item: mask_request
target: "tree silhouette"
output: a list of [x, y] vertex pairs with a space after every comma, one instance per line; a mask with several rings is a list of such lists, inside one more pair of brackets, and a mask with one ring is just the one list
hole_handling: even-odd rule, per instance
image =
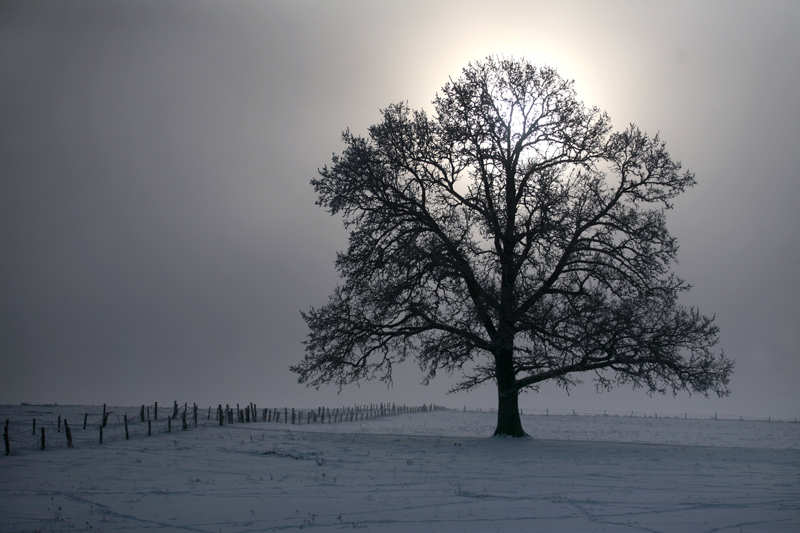
[[579, 374], [591, 372], [599, 390], [626, 383], [653, 392], [680, 391], [725, 395], [734, 363], [714, 351], [718, 330], [712, 319], [676, 301], [690, 286], [670, 272], [678, 247], [665, 225], [665, 211], [676, 196], [695, 183], [694, 176], [671, 159], [659, 137], [649, 137], [633, 125], [613, 134], [607, 114], [577, 101], [572, 82], [562, 79], [553, 68], [536, 67], [525, 61], [491, 58], [470, 64], [435, 97], [433, 117], [402, 104], [390, 105], [366, 138], [344, 132], [345, 150], [312, 181], [320, 204], [332, 214], [340, 214], [349, 232], [349, 247], [335, 261], [343, 281], [323, 307], [302, 314], [310, 329], [304, 359], [292, 369], [303, 383], [319, 387], [322, 383], [347, 384], [372, 377], [390, 381], [394, 364], [413, 356], [429, 381], [441, 370], [463, 376], [454, 390], [468, 390], [493, 380], [498, 390], [497, 435], [525, 436], [519, 417], [518, 394], [551, 379], [568, 388], [577, 383]]

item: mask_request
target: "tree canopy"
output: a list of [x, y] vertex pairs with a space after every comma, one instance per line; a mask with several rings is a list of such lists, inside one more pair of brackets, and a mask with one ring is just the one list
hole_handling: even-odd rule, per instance
[[671, 271], [679, 247], [667, 229], [665, 214], [674, 198], [696, 183], [694, 175], [671, 158], [659, 136], [650, 137], [633, 125], [614, 133], [607, 115], [595, 107], [587, 108], [577, 99], [572, 82], [561, 78], [554, 69], [516, 60], [491, 58], [470, 64], [433, 99], [433, 115], [398, 102], [383, 109], [381, 122], [369, 128], [367, 138], [344, 131], [345, 149], [311, 181], [321, 206], [342, 217], [349, 232], [349, 248], [337, 255], [336, 266], [343, 280], [325, 305], [302, 314], [310, 329], [304, 359], [292, 369], [303, 383], [317, 387], [327, 382], [342, 386], [367, 378], [391, 379], [393, 365], [414, 357], [429, 382], [440, 370], [462, 376], [455, 390], [468, 390], [490, 381], [498, 387], [498, 435], [524, 436], [519, 417], [518, 394], [549, 379], [569, 388], [588, 372], [600, 390], [626, 383], [653, 392], [726, 393], [733, 363], [715, 350], [719, 331], [712, 318], [678, 303], [678, 296], [690, 286]]

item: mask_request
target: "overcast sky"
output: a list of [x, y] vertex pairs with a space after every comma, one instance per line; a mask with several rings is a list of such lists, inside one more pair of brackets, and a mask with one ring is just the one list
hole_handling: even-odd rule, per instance
[[283, 2], [135, 1], [1, 1], [0, 6], [0, 355], [0, 402], [120, 404], [185, 401], [202, 405], [253, 401], [262, 406], [331, 406], [375, 401], [493, 408], [497, 392], [491, 384], [470, 394], [447, 395], [448, 378], [424, 387], [413, 363], [398, 371], [392, 390], [379, 383], [345, 389], [305, 389], [288, 369], [302, 358], [305, 327], [299, 311], [324, 304], [338, 280], [332, 261], [347, 242], [341, 222], [317, 207], [309, 182], [341, 147], [341, 130], [364, 133], [389, 103], [400, 101], [429, 110], [437, 90], [471, 60], [498, 53], [554, 66], [575, 84], [580, 98], [607, 111], [618, 130], [633, 122], [651, 134], [660, 133], [672, 155], [697, 175], [698, 185], [678, 199], [667, 224], [682, 245], [677, 272], [695, 286], [683, 301], [717, 317], [723, 349], [737, 364], [729, 399], [655, 397], [627, 389], [597, 395], [589, 382], [568, 395], [551, 385], [521, 398], [522, 409], [571, 408], [800, 417], [800, 156], [800, 2], [781, 2], [469, 2], [287, 1]]

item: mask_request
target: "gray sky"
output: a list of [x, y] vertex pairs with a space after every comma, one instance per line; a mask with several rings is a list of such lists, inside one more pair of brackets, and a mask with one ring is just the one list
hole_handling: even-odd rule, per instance
[[688, 396], [648, 398], [644, 392], [625, 390], [597, 395], [589, 382], [568, 395], [553, 386], [521, 398], [522, 408], [565, 408], [732, 414], [795, 417], [800, 413], [800, 218], [796, 204], [800, 197], [800, 63], [800, 2], [385, 2], [29, 1], [0, 1], [0, 377], [0, 402], [140, 404], [175, 400], [210, 404], [254, 401], [263, 406], [314, 406], [376, 401], [493, 407], [496, 393], [491, 384], [470, 394], [446, 395], [448, 378], [425, 388], [413, 363], [398, 371], [392, 390], [377, 382], [342, 391], [305, 389], [287, 368], [301, 359], [306, 328], [298, 311], [324, 304], [337, 281], [332, 259], [347, 243], [341, 223], [317, 206], [309, 181], [341, 146], [339, 134], [345, 127], [362, 134], [388, 104], [406, 99], [412, 107], [428, 109], [437, 90], [471, 60], [499, 53], [553, 66], [575, 82], [580, 98], [607, 111], [619, 130], [632, 121], [650, 134], [660, 132], [672, 155], [697, 174], [699, 184], [677, 201], [668, 223], [681, 244], [679, 273], [695, 286], [684, 301], [718, 317], [722, 347], [737, 363], [730, 397], [720, 401]]

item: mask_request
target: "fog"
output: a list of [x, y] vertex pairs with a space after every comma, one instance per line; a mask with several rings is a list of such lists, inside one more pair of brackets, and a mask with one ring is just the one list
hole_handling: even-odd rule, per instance
[[800, 405], [800, 283], [800, 218], [795, 204], [800, 196], [800, 164], [795, 152], [800, 133], [800, 72], [795, 55], [800, 48], [800, 5], [794, 2], [746, 3], [718, 2], [493, 2], [491, 9], [478, 2], [389, 2], [7, 1], [0, 4], [0, 251], [0, 402], [136, 404], [175, 400], [210, 404], [253, 400], [260, 405], [335, 405], [375, 401], [493, 407], [496, 393], [490, 385], [469, 394], [446, 395], [451, 382], [446, 376], [425, 388], [413, 362], [398, 370], [392, 389], [376, 382], [343, 390], [305, 388], [288, 369], [302, 358], [306, 330], [299, 311], [324, 304], [338, 281], [332, 260], [347, 243], [342, 223], [317, 207], [309, 182], [340, 148], [343, 129], [363, 134], [389, 103], [402, 101], [427, 110], [438, 89], [471, 60], [499, 53], [553, 66], [574, 82], [580, 98], [607, 111], [618, 130], [633, 122], [651, 134], [660, 132], [672, 155], [697, 175], [698, 185], [676, 201], [667, 223], [682, 245], [677, 272], [695, 286], [684, 301], [718, 317], [722, 348], [737, 364], [728, 399], [649, 397], [642, 391], [621, 390], [598, 395], [590, 382], [570, 392], [548, 386], [520, 398], [523, 408], [566, 408], [797, 416]]

